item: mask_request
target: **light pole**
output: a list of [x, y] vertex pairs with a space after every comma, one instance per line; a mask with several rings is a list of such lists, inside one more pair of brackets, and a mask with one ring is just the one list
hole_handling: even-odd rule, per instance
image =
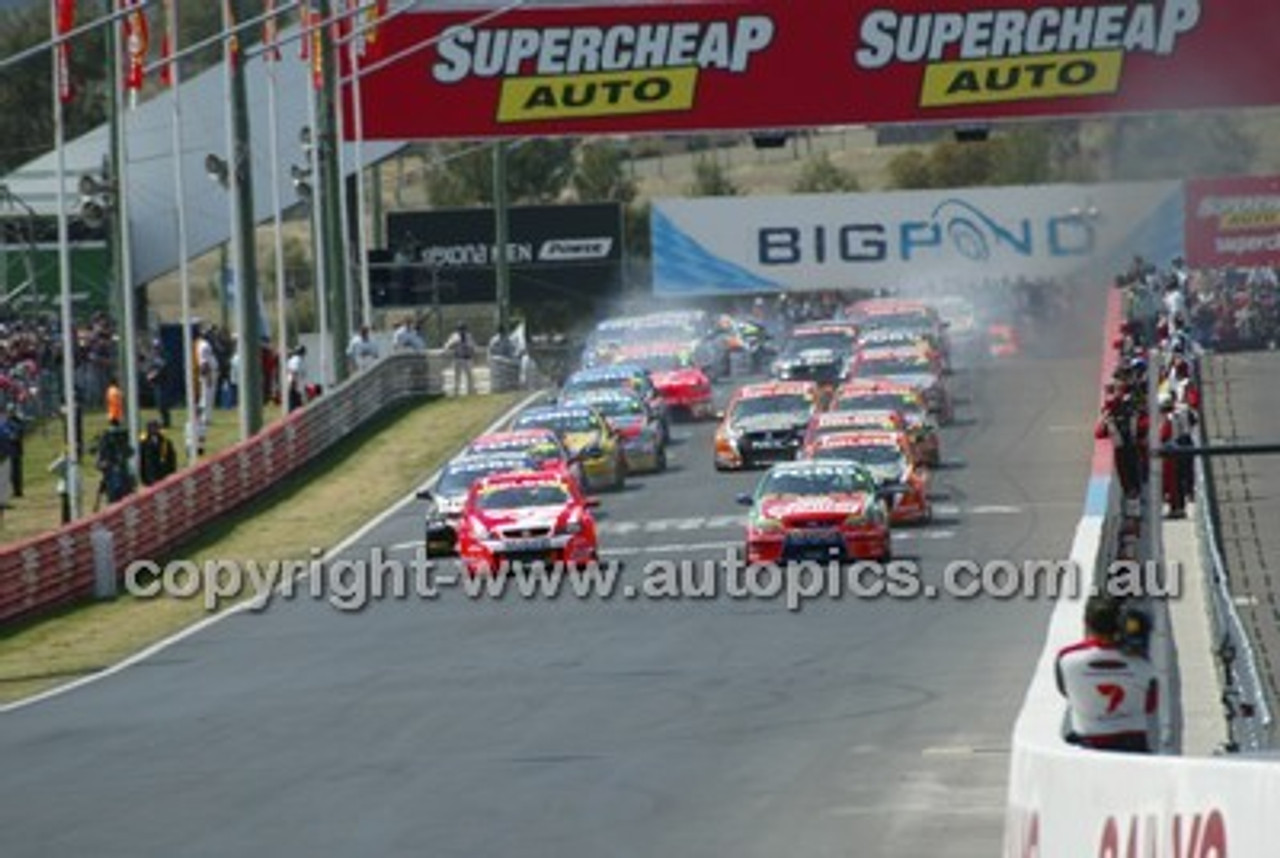
[[[316, 121], [313, 127], [318, 164], [316, 191], [321, 244], [326, 255], [324, 269], [325, 291], [332, 308], [330, 318], [333, 349], [333, 378], [339, 383], [345, 379], [347, 372], [345, 353], [350, 335], [350, 316], [347, 301], [348, 270], [346, 266], [340, 207], [342, 177], [338, 165], [338, 147], [341, 143], [336, 118], [335, 101], [339, 96], [335, 64], [336, 55], [331, 27], [320, 27], [316, 48], [320, 55], [322, 85], [316, 93]], [[319, 20], [328, 20], [332, 13], [332, 0], [319, 0]]]
[[499, 336], [506, 337], [510, 320], [510, 270], [508, 252], [508, 198], [506, 174], [508, 143], [504, 140], [497, 140], [493, 147], [493, 190], [495, 225], [496, 322]]

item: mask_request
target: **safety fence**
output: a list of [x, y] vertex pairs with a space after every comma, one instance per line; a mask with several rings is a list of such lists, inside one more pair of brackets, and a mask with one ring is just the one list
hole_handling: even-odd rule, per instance
[[[390, 356], [258, 434], [142, 490], [101, 511], [50, 533], [0, 548], [0, 624], [92, 597], [95, 586], [95, 543], [99, 554], [99, 569], [105, 561], [113, 574], [135, 560], [164, 557], [212, 522], [263, 493], [280, 480], [312, 462], [379, 413], [400, 403], [441, 393], [441, 358], [402, 352]], [[102, 558], [103, 545], [109, 546], [110, 556]]]
[[[1124, 754], [1080, 748], [1064, 740], [1068, 711], [1054, 679], [1057, 653], [1082, 635], [1085, 594], [1061, 597], [1054, 607], [1046, 639], [1013, 733], [1004, 836], [1005, 858], [1074, 858], [1085, 855], [1113, 858], [1142, 855], [1213, 856], [1275, 856], [1274, 812], [1280, 801], [1280, 765], [1262, 760]], [[1116, 556], [1131, 556], [1133, 510], [1128, 508], [1113, 471], [1110, 441], [1100, 440], [1095, 443], [1092, 472], [1084, 508], [1071, 548], [1071, 561], [1098, 576]], [[1111, 342], [1119, 336], [1120, 305], [1114, 292], [1108, 314], [1103, 382], [1108, 380], [1116, 361]], [[1165, 696], [1177, 695], [1176, 684]]]

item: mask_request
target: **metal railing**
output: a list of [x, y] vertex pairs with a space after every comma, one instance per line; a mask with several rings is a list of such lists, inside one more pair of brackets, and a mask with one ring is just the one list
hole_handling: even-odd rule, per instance
[[1258, 668], [1256, 654], [1237, 608], [1230, 586], [1230, 577], [1220, 548], [1218, 519], [1212, 473], [1201, 456], [1196, 456], [1195, 461], [1196, 522], [1203, 567], [1207, 576], [1211, 624], [1216, 645], [1214, 651], [1221, 673], [1223, 706], [1230, 737], [1228, 750], [1233, 752], [1265, 750], [1272, 746], [1273, 717]]

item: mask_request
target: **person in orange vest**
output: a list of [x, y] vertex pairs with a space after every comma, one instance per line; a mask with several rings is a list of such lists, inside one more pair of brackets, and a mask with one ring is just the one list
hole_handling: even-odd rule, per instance
[[108, 421], [117, 425], [124, 423], [124, 397], [116, 378], [112, 376], [109, 381], [106, 391], [106, 409]]

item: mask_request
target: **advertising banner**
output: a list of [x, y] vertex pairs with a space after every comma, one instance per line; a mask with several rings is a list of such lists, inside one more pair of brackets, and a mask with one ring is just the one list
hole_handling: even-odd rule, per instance
[[1265, 177], [1231, 177], [1191, 180], [1186, 183], [1187, 261], [1193, 267], [1202, 268], [1269, 266], [1280, 265], [1280, 176]]
[[365, 139], [422, 139], [788, 128], [830, 125], [947, 121], [1234, 107], [1280, 103], [1280, 77], [1274, 73], [1274, 35], [1280, 31], [1280, 2], [1261, 0], [916, 0], [909, 4], [887, 0], [719, 0], [715, 2], [615, 2], [607, 4], [522, 6], [477, 3], [449, 8], [421, 3], [382, 30], [384, 55], [361, 71]]
[[[389, 212], [387, 216], [388, 247], [373, 270], [379, 272], [374, 285], [374, 302], [381, 306], [432, 304], [438, 287], [441, 303], [481, 303], [495, 300], [495, 215], [490, 207]], [[619, 203], [572, 205], [520, 206], [509, 208], [507, 257], [512, 273], [511, 297], [514, 303], [565, 298], [591, 298], [607, 295], [620, 284], [623, 250], [622, 211]]]
[[654, 292], [665, 295], [717, 295], [771, 291], [954, 285], [1021, 278], [1113, 277], [1137, 254], [1164, 264], [1183, 252], [1183, 194], [1177, 181], [1097, 185], [1059, 185], [769, 197], [727, 197], [654, 200], [651, 215]]

